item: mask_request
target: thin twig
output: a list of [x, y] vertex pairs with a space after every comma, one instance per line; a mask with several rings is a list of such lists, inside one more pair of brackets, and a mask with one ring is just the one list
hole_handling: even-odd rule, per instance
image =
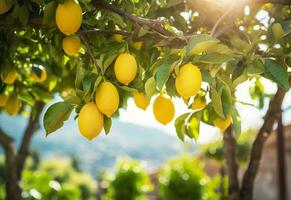
[[94, 56], [91, 50], [89, 42], [85, 35], [80, 35], [80, 37], [85, 46], [86, 49], [90, 56], [93, 61], [95, 67], [97, 71], [98, 72], [99, 72], [99, 68]]
[[134, 33], [130, 32], [122, 31], [118, 30], [104, 29], [91, 29], [87, 30], [80, 30], [79, 29], [78, 34], [86, 34], [95, 33], [93, 34], [98, 33], [103, 33], [115, 35], [113, 34], [119, 34], [125, 36], [130, 36]]

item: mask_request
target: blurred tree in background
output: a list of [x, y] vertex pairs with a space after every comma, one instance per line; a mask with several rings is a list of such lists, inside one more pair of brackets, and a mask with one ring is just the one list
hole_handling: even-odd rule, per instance
[[137, 161], [126, 158], [124, 158], [117, 161], [116, 167], [116, 171], [114, 174], [108, 173], [105, 174], [105, 179], [108, 183], [108, 189], [106, 193], [101, 200], [146, 200], [147, 198], [146, 194], [153, 190], [153, 186], [148, 175], [144, 170], [142, 164]]
[[[22, 185], [23, 191], [22, 195], [22, 199], [27, 200], [41, 199], [50, 200], [54, 199], [59, 200], [77, 200], [84, 199], [89, 200], [96, 199], [97, 185], [96, 181], [88, 174], [84, 172], [78, 171], [73, 167], [73, 163], [72, 159], [68, 158], [61, 158], [47, 159], [39, 163], [35, 161], [38, 161], [35, 158], [40, 156], [30, 156], [26, 164], [25, 169], [23, 173]], [[0, 174], [0, 199], [5, 199], [4, 184], [4, 174]], [[2, 169], [4, 165], [3, 158], [1, 155], [0, 159], [0, 172], [4, 172], [1, 169]], [[34, 155], [38, 155], [35, 152]]]
[[[226, 199], [228, 191], [227, 190], [227, 185], [228, 181], [227, 177], [225, 177], [226, 173], [225, 173], [224, 152], [224, 144], [220, 141], [216, 141], [206, 145], [202, 145], [200, 149], [201, 154], [206, 158], [211, 159], [217, 161], [220, 166], [220, 174], [219, 176], [221, 180], [220, 184], [220, 190], [219, 190], [221, 197], [221, 199]], [[248, 159], [251, 148], [251, 145], [254, 139], [254, 138], [256, 131], [251, 129], [247, 131], [242, 133], [238, 138], [236, 147], [237, 157], [239, 161], [242, 165], [245, 165]]]
[[192, 156], [187, 154], [180, 157], [174, 158], [167, 163], [163, 166], [159, 175], [159, 185], [160, 195], [162, 199], [167, 200], [180, 200], [182, 196], [184, 200], [214, 200], [220, 198], [215, 192], [219, 185], [218, 182], [219, 177], [215, 178], [212, 183], [207, 175], [203, 170], [203, 164], [198, 160]]

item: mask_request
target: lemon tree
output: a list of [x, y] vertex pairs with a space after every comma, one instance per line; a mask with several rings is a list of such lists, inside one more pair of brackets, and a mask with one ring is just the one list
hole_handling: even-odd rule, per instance
[[[237, 89], [242, 83], [250, 81], [249, 91], [252, 98], [258, 101], [257, 108], [263, 108], [266, 99], [272, 98], [263, 126], [256, 139], [264, 142], [264, 133], [270, 133], [281, 111], [280, 107], [285, 94], [289, 89], [289, 74], [291, 61], [290, 50], [290, 2], [286, 0], [255, 0], [249, 6], [247, 0], [232, 4], [226, 1], [207, 0], [202, 3], [198, 1], [166, 0], [159, 1], [131, 0], [54, 0], [34, 1], [0, 0], [0, 110], [11, 115], [30, 113], [31, 117], [30, 123], [35, 122], [34, 118], [40, 116], [40, 109], [56, 95], [60, 96], [63, 100], [50, 106], [44, 115], [43, 120], [47, 136], [62, 127], [66, 120], [73, 115], [76, 119], [81, 134], [86, 138], [91, 140], [104, 132], [109, 134], [113, 118], [118, 118], [120, 109], [127, 107], [128, 98], [133, 98], [137, 107], [152, 113], [153, 117], [161, 126], [165, 125], [174, 127], [180, 140], [199, 139], [201, 123], [216, 127], [225, 136], [233, 138], [231, 145], [235, 145], [235, 137], [239, 137], [241, 130], [241, 120], [237, 108], [238, 104], [251, 105], [237, 98]], [[258, 167], [254, 158], [257, 152], [251, 152], [250, 164], [241, 187], [241, 191], [233, 190], [236, 196], [241, 195], [240, 199], [251, 199], [254, 178]], [[7, 193], [10, 199], [20, 199], [21, 189], [17, 183], [21, 176], [14, 176], [12, 171], [13, 184], [7, 186]], [[267, 79], [275, 83], [278, 89], [276, 95], [265, 94], [263, 79]], [[189, 109], [179, 117], [175, 115], [177, 109], [175, 105], [176, 99], [181, 99]], [[6, 134], [1, 132], [0, 143], [7, 148]], [[267, 20], [259, 17], [268, 12]], [[233, 132], [227, 133], [228, 127], [232, 127]], [[261, 152], [262, 146], [254, 149]], [[14, 160], [19, 156], [13, 154]]]

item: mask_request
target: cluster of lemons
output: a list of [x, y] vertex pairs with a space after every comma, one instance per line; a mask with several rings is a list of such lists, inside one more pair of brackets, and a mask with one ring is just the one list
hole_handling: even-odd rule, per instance
[[[21, 105], [21, 101], [16, 96], [12, 94], [3, 93], [1, 94], [0, 95], [0, 107], [4, 107], [4, 110], [10, 115], [14, 115], [18, 113], [20, 109]], [[31, 78], [34, 82], [39, 83], [40, 83], [44, 82], [47, 78], [47, 74], [46, 69], [42, 66], [37, 66], [38, 69], [40, 73], [35, 73], [32, 69], [31, 74]], [[2, 73], [1, 80], [2, 82], [8, 85], [12, 85], [16, 81], [18, 73], [17, 69], [15, 68], [14, 68], [4, 75]], [[4, 14], [9, 11], [12, 7], [14, 3], [9, 3], [5, 0], [0, 0], [0, 15]]]
[[[0, 95], [0, 107], [4, 107], [5, 111], [10, 115], [14, 115], [18, 113], [20, 109], [21, 105], [21, 102], [15, 95], [11, 94], [3, 93], [1, 94]], [[37, 66], [38, 69], [40, 73], [40, 75], [36, 74], [37, 73], [32, 70], [31, 73], [31, 77], [32, 81], [37, 82], [35, 83], [40, 83], [44, 82], [47, 78], [47, 73], [44, 67], [42, 66]], [[1, 81], [6, 84], [8, 85], [12, 85], [16, 81], [18, 73], [16, 69], [11, 69], [5, 76], [1, 76]]]
[[[100, 134], [104, 124], [104, 115], [109, 118], [117, 111], [119, 104], [119, 94], [117, 89], [110, 81], [104, 81], [97, 88], [94, 101], [84, 105], [79, 112], [78, 121], [78, 127], [83, 136], [90, 140]], [[81, 46], [81, 42], [79, 37], [76, 33], [79, 29], [82, 23], [82, 9], [78, 2], [74, 0], [67, 0], [62, 4], [58, 4], [56, 11], [56, 23], [59, 30], [66, 35], [63, 40], [62, 45], [64, 52], [70, 56], [78, 56]], [[186, 100], [196, 95], [193, 103], [191, 107], [195, 110], [202, 109], [207, 105], [205, 97], [197, 95], [201, 87], [202, 81], [202, 76], [199, 68], [190, 63], [181, 66], [175, 80], [175, 87], [178, 93]], [[114, 73], [116, 78], [121, 84], [126, 85], [130, 84], [135, 78], [137, 74], [138, 66], [135, 57], [128, 53], [122, 53], [116, 58], [114, 66]], [[171, 98], [165, 94], [161, 94], [155, 98], [153, 105], [153, 114], [157, 121], [165, 125], [173, 120], [175, 113], [175, 108]], [[6, 105], [6, 109], [9, 114], [17, 113], [19, 109], [15, 104], [21, 104], [17, 98], [2, 96], [0, 98], [0, 106]], [[146, 110], [150, 103], [150, 98], [146, 96], [143, 92], [134, 92], [133, 96], [135, 104], [139, 108]], [[224, 130], [231, 124], [231, 118], [229, 115], [226, 120], [217, 118], [213, 123], [222, 130]], [[12, 84], [16, 78], [16, 71], [11, 71], [2, 81], [8, 84]], [[46, 78], [46, 72], [44, 69], [40, 77], [33, 73], [32, 78], [37, 82], [43, 82]], [[4, 13], [10, 9], [11, 5], [5, 6], [5, 0], [0, 0], [0, 13]], [[136, 42], [132, 45], [137, 49], [141, 49], [143, 42]], [[118, 34], [113, 36], [115, 40], [121, 42], [124, 38]]]
[[[117, 111], [119, 104], [119, 94], [117, 89], [110, 81], [105, 81], [100, 84], [96, 90], [94, 101], [84, 105], [79, 112], [78, 121], [78, 126], [80, 131], [83, 136], [90, 140], [99, 135], [104, 125], [104, 115], [109, 118]], [[63, 40], [63, 49], [68, 56], [77, 56], [81, 47], [81, 43], [80, 39], [76, 34], [82, 23], [82, 9], [78, 2], [73, 0], [67, 0], [63, 4], [59, 4], [56, 11], [56, 23], [60, 31], [67, 36]], [[190, 63], [182, 66], [176, 78], [175, 85], [177, 91], [184, 99], [188, 99], [191, 97], [196, 95], [200, 89], [202, 81], [202, 76], [198, 67]], [[122, 53], [116, 58], [114, 66], [114, 73], [117, 80], [123, 85], [127, 85], [133, 81], [137, 74], [138, 66], [135, 57], [128, 53]], [[175, 108], [171, 99], [163, 93], [154, 100], [153, 107], [154, 118], [164, 126], [173, 120], [175, 113]], [[146, 96], [143, 92], [134, 92], [133, 96], [136, 106], [144, 110], [146, 110], [150, 103], [150, 98]], [[207, 105], [206, 102], [205, 97], [197, 97], [192, 105], [192, 109], [202, 109]], [[222, 129], [229, 126], [231, 118], [227, 118], [226, 123], [225, 120], [217, 119], [216, 124]], [[122, 42], [124, 36], [117, 34], [112, 37], [118, 42]], [[136, 42], [132, 44], [135, 49], [140, 50], [142, 46], [142, 42]]]

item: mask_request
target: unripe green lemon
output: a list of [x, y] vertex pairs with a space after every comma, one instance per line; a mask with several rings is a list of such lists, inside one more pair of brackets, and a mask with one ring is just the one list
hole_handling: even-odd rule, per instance
[[222, 133], [224, 133], [224, 132], [231, 124], [232, 118], [231, 120], [231, 116], [232, 115], [228, 114], [225, 120], [224, 120], [220, 118], [219, 117], [214, 120], [214, 125], [218, 128], [219, 128]]
[[63, 49], [67, 55], [72, 56], [78, 56], [79, 52], [81, 48], [81, 42], [79, 36], [75, 35], [71, 35], [66, 37], [65, 37], [62, 42], [62, 45]]
[[154, 100], [153, 107], [153, 112], [156, 119], [156, 120], [164, 125], [168, 124], [169, 122], [173, 120], [175, 113], [175, 108], [173, 103], [171, 99], [166, 97], [162, 95], [160, 95]]
[[19, 99], [15, 97], [11, 96], [10, 96], [7, 101], [5, 105], [5, 111], [11, 116], [17, 114], [19, 112], [21, 105], [21, 103]]
[[58, 4], [56, 11], [56, 23], [60, 31], [66, 35], [70, 35], [78, 31], [82, 23], [82, 9], [78, 2], [75, 0], [67, 0], [62, 4]]
[[141, 109], [146, 110], [149, 104], [150, 104], [150, 100], [144, 93], [140, 92], [134, 92], [133, 96], [134, 100], [135, 103], [137, 107]]
[[180, 69], [175, 81], [175, 86], [178, 93], [185, 99], [187, 99], [197, 94], [201, 87], [202, 81], [202, 76], [200, 71], [198, 67], [190, 63], [183, 65]]
[[78, 126], [81, 133], [81, 134], [89, 140], [91, 140], [97, 136], [99, 135], [102, 130], [103, 126], [103, 115], [98, 109], [94, 101], [83, 106], [81, 110], [80, 111], [78, 118]]
[[119, 103], [119, 95], [117, 90], [115, 86], [109, 82], [105, 81], [107, 82], [102, 82], [98, 87], [96, 91], [95, 97], [95, 101], [97, 106], [100, 111], [108, 117], [109, 117], [118, 109]]
[[17, 71], [14, 69], [10, 71], [9, 71], [5, 78], [3, 80], [4, 83], [9, 84], [13, 84], [16, 79], [17, 75]]
[[134, 57], [134, 56], [131, 55], [126, 53], [123, 53], [118, 56], [115, 62], [114, 68], [114, 72], [116, 77], [119, 82], [125, 84], [123, 85], [127, 85], [135, 79], [137, 72], [137, 63]]

